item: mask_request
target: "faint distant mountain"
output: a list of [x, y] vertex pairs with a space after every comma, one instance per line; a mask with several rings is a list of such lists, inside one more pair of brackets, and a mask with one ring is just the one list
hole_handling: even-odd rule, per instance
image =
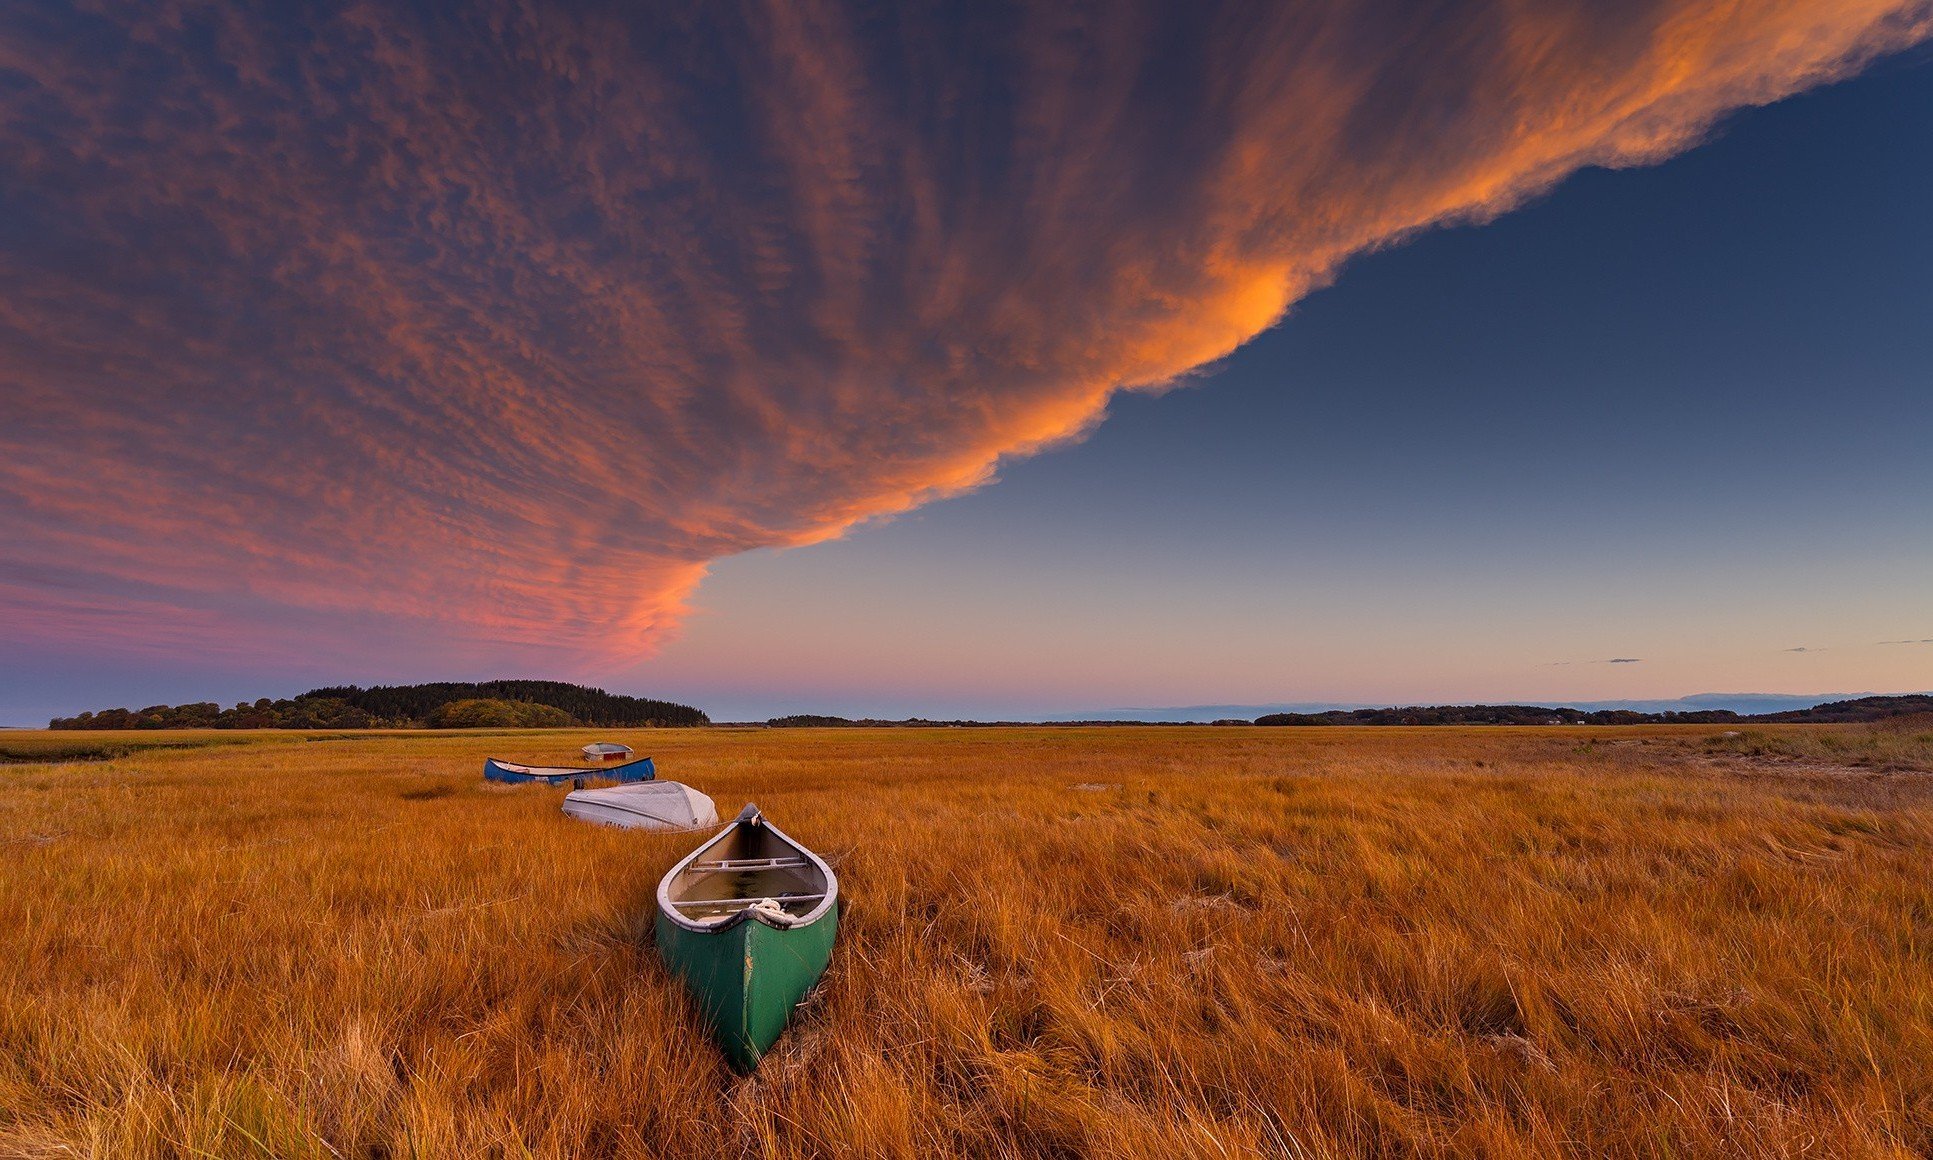
[[[1528, 703], [1593, 712], [1623, 710], [1642, 713], [1677, 713], [1727, 711], [1744, 716], [1796, 712], [1829, 702], [1838, 702], [1882, 695], [1869, 692], [1841, 693], [1803, 695], [1762, 693], [1703, 693], [1665, 700], [1544, 701], [1532, 698]], [[1391, 707], [1385, 702], [1318, 702], [1105, 709], [1064, 714], [1043, 718], [1053, 722], [1088, 721], [1208, 722], [1231, 718], [1250, 718], [1280, 713], [1311, 714]]]
[[1744, 715], [1758, 715], [1799, 711], [1825, 703], [1886, 695], [1868, 691], [1809, 694], [1729, 693], [1700, 693], [1673, 700], [1641, 701], [1601, 701], [1576, 703], [1575, 707], [1594, 711], [1600, 710], [1625, 709], [1640, 712], [1677, 712], [1711, 710], [1725, 710]]

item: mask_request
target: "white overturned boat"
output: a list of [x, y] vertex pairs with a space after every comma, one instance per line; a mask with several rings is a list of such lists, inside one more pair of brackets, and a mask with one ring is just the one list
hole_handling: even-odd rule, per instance
[[648, 781], [600, 788], [576, 790], [566, 795], [562, 808], [566, 815], [589, 822], [629, 829], [671, 830], [691, 830], [717, 825], [718, 817], [712, 799], [684, 784], [665, 781]]

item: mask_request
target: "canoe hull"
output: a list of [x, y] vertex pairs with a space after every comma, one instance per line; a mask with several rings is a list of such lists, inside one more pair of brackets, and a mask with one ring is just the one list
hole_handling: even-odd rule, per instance
[[664, 961], [690, 992], [732, 1066], [743, 1073], [751, 1070], [782, 1033], [794, 1009], [817, 982], [828, 965], [839, 918], [836, 903], [813, 922], [781, 929], [749, 916], [717, 930], [694, 931], [669, 920], [661, 910], [656, 919], [656, 941]]
[[622, 764], [587, 768], [565, 767], [531, 767], [487, 758], [484, 767], [485, 780], [515, 784], [540, 783], [550, 785], [568, 784], [578, 778], [612, 781], [622, 784], [655, 780], [655, 766], [652, 758], [647, 757]]

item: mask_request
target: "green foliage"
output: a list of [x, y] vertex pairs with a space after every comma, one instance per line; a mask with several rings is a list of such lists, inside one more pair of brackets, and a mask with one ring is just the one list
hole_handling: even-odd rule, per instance
[[632, 727], [709, 724], [709, 719], [702, 711], [686, 705], [609, 693], [601, 689], [553, 681], [502, 680], [472, 683], [446, 682], [401, 686], [346, 686], [315, 689], [303, 696], [340, 699], [383, 721], [424, 723], [437, 708], [450, 702], [474, 699], [491, 699], [547, 705], [561, 710], [578, 723], [594, 726]]
[[[680, 704], [607, 693], [600, 689], [549, 681], [495, 681], [476, 683], [445, 682], [410, 686], [346, 686], [316, 689], [289, 700], [262, 698], [224, 710], [214, 702], [151, 706], [135, 711], [119, 708], [52, 720], [50, 729], [337, 729], [439, 727], [545, 728], [575, 725], [632, 727], [702, 725], [710, 722], [702, 711]], [[455, 710], [461, 704], [509, 707]]]
[[576, 724], [569, 714], [552, 706], [498, 699], [467, 699], [441, 705], [431, 713], [428, 724], [436, 728], [542, 728], [567, 727]]
[[132, 729], [367, 728], [381, 724], [369, 714], [336, 698], [306, 696], [292, 700], [271, 701], [265, 698], [224, 710], [212, 701], [175, 706], [155, 705], [134, 712], [121, 707], [96, 713], [85, 712], [74, 718], [57, 718], [50, 722], [49, 729], [84, 729], [117, 730]]

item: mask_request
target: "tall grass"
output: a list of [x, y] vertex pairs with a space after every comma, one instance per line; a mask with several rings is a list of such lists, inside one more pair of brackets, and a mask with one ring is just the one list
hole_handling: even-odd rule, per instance
[[1752, 729], [1723, 731], [1705, 742], [1710, 753], [1808, 764], [1888, 771], [1933, 772], [1933, 714], [1914, 714], [1859, 727], [1834, 729]]
[[1209, 729], [685, 731], [622, 736], [731, 812], [748, 799], [836, 863], [849, 901], [831, 971], [776, 1050], [749, 1080], [729, 1074], [649, 945], [654, 882], [694, 839], [591, 828], [560, 816], [557, 790], [485, 786], [482, 756], [565, 759], [589, 734], [504, 737], [394, 735], [320, 743], [258, 734], [246, 748], [148, 751], [105, 762], [0, 769], [0, 1154], [120, 1157], [763, 1156], [1915, 1156], [1933, 1151], [1933, 796], [1918, 774], [1743, 776], [1750, 754], [1712, 762], [1702, 730]]
[[0, 733], [0, 764], [108, 760], [127, 757], [147, 750], [175, 748], [201, 748], [229, 744], [247, 744], [259, 738], [229, 734], [225, 736], [204, 731], [189, 733], [156, 731], [103, 733], [79, 731], [8, 730]]

